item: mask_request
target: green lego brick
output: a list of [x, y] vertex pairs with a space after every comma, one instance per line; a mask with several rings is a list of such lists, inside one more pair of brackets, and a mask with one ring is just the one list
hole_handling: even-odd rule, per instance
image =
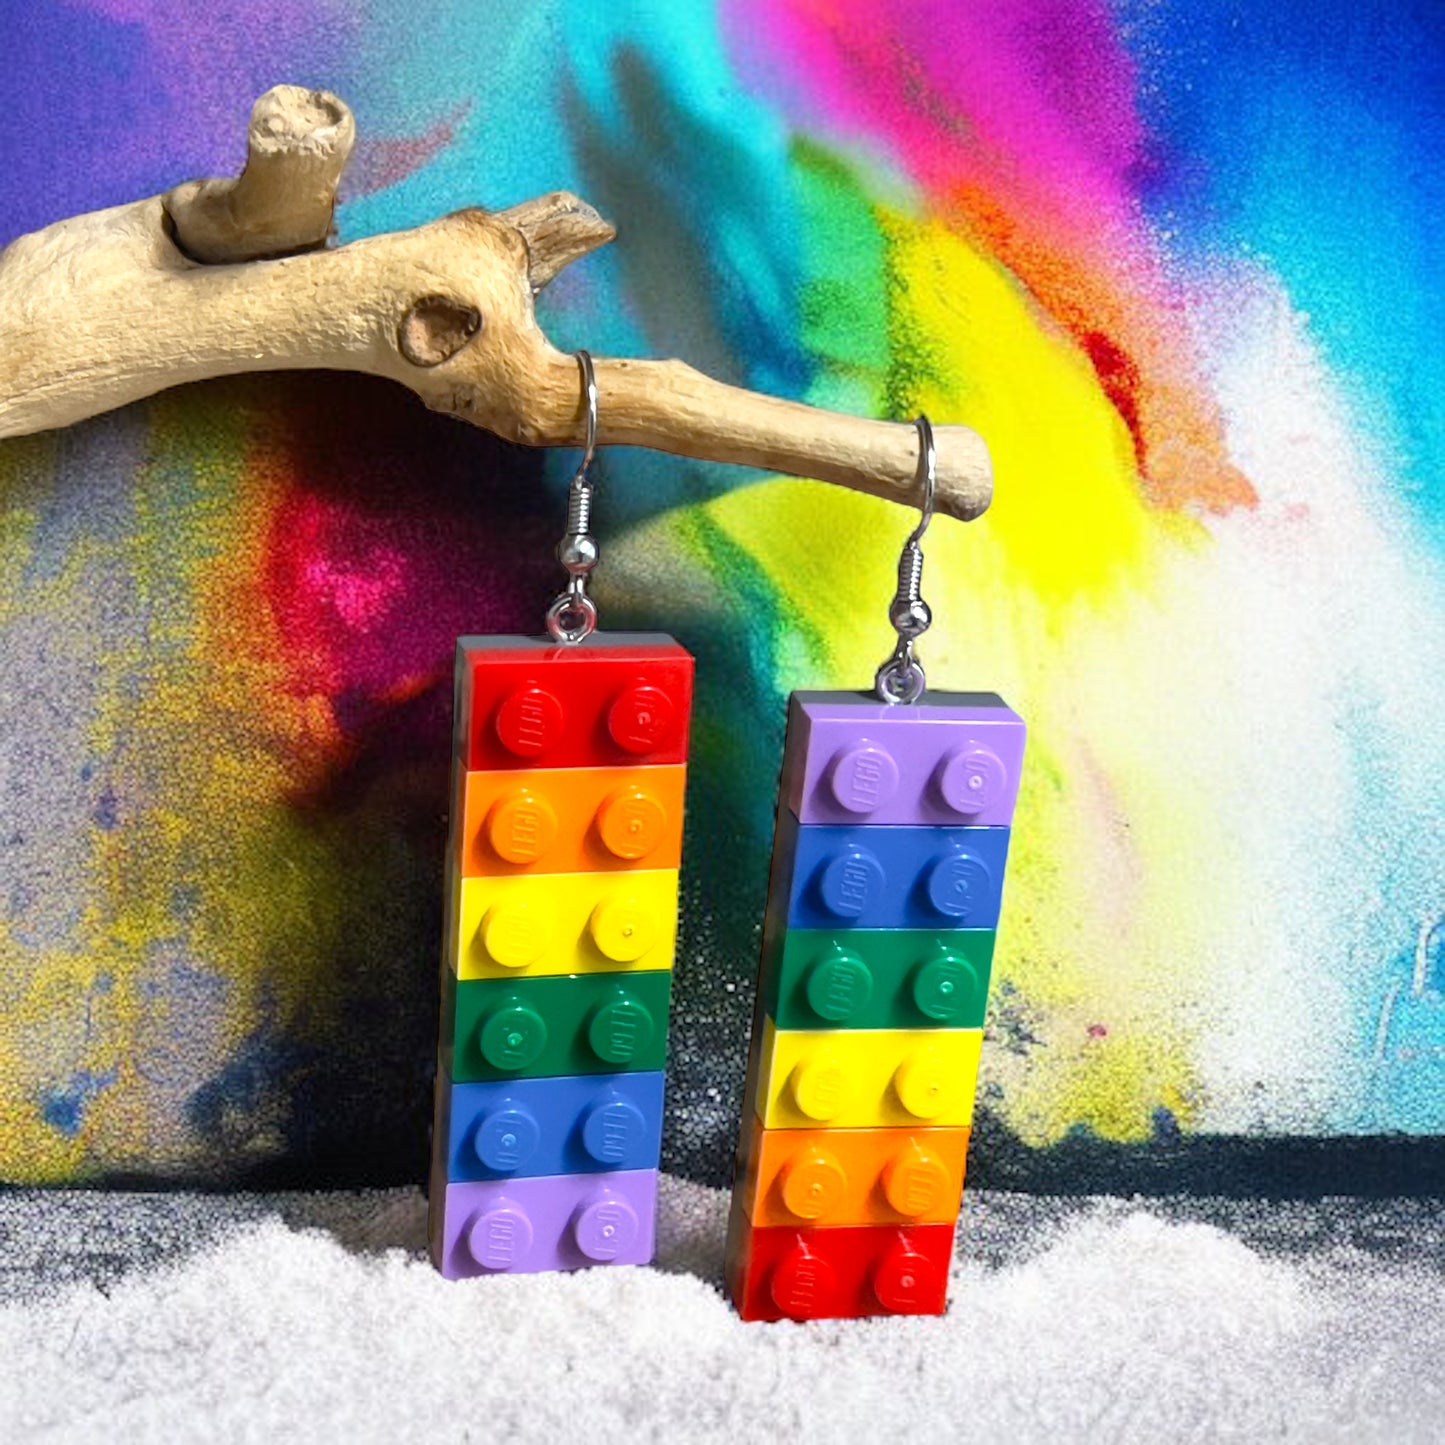
[[660, 971], [460, 980], [443, 969], [442, 1063], [456, 1082], [662, 1069], [665, 1062], [671, 971]]
[[976, 1028], [983, 1027], [996, 930], [835, 930], [783, 929], [768, 936], [760, 979], [764, 1006], [780, 1029], [879, 1029]]

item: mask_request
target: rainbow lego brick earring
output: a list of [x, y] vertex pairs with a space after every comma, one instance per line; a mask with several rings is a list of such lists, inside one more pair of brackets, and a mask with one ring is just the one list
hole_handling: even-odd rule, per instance
[[590, 529], [592, 485], [587, 476], [597, 437], [597, 388], [590, 356], [578, 352], [587, 418], [585, 452], [570, 487], [567, 530], [557, 552], [570, 581], [546, 612], [547, 637], [465, 637], [458, 640], [454, 700], [454, 752], [429, 1222], [432, 1261], [447, 1278], [646, 1262], [652, 1257], [661, 1130], [666, 1034], [674, 948], [693, 658], [668, 635], [598, 633], [596, 605], [585, 590], [599, 553]]
[[725, 1282], [744, 1320], [809, 1319], [943, 1312], [961, 1194], [1004, 869], [1025, 738], [1023, 721], [994, 694], [930, 692], [914, 646], [932, 620], [921, 595], [922, 539], [932, 513], [935, 449], [929, 422], [918, 417], [923, 517], [904, 545], [890, 618], [898, 644], [877, 673], [873, 692], [795, 692], [790, 702], [751, 1046], [728, 1235]]

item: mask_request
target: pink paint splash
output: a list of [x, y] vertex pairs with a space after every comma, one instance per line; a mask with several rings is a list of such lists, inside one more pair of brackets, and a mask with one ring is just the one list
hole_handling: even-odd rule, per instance
[[1133, 103], [1135, 73], [1102, 5], [1084, 0], [999, 0], [985, 8], [935, 0], [732, 0], [725, 14], [725, 33], [739, 71], [802, 129], [819, 130], [849, 144], [884, 145], [925, 191], [934, 214], [992, 252], [1078, 342], [1132, 435], [1145, 492], [1160, 505], [1199, 503], [1219, 511], [1254, 499], [1253, 489], [1225, 458], [1222, 425], [1178, 316], [1179, 299], [1139, 213], [1132, 183], [1144, 165], [1147, 139]]
[[413, 136], [369, 138], [363, 135], [358, 137], [356, 150], [345, 177], [344, 194], [348, 198], [371, 194], [396, 184], [423, 167], [450, 144], [472, 110], [472, 102], [468, 100], [458, 105], [422, 132]]
[[[388, 612], [405, 597], [407, 562], [381, 529], [365, 526], [343, 503], [302, 493], [291, 496], [282, 509], [284, 537], [277, 535], [277, 556], [291, 560], [290, 596], [306, 598], [315, 630], [354, 637], [385, 626]], [[335, 676], [322, 674], [314, 680], [324, 686], [335, 686]]]
[[1144, 134], [1133, 107], [1133, 71], [1101, 8], [1078, 0], [997, 0], [986, 7], [960, 5], [954, 0], [839, 0], [743, 0], [728, 7], [729, 39], [749, 63], [806, 77], [813, 115], [854, 140], [884, 136], [918, 182], [933, 194], [974, 183], [1009, 199], [1011, 207], [1086, 236], [1127, 222], [1130, 209], [1128, 174], [1138, 160]]
[[[278, 633], [287, 693], [309, 705], [326, 706], [344, 746], [381, 728], [394, 730], [419, 698], [434, 694], [436, 716], [417, 714], [418, 727], [434, 728], [447, 709], [455, 638], [466, 632], [535, 630], [552, 581], [555, 513], [532, 471], [537, 463], [485, 438], [459, 437], [450, 452], [428, 444], [429, 416], [399, 389], [349, 378], [315, 376], [285, 381], [286, 400], [276, 399], [265, 446], [254, 449], [247, 466], [263, 479], [267, 506], [258, 594], [266, 611], [265, 629]], [[419, 471], [415, 460], [425, 454], [429, 466]]]

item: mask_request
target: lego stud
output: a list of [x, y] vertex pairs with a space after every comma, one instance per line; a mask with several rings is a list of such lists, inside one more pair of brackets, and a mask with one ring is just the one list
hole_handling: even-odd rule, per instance
[[833, 761], [829, 777], [830, 788], [838, 805], [852, 813], [867, 816], [892, 797], [898, 786], [899, 774], [896, 762], [884, 747], [867, 741], [862, 741], [855, 745], [841, 750]]
[[887, 1251], [874, 1269], [871, 1282], [874, 1295], [882, 1307], [891, 1313], [904, 1314], [925, 1312], [936, 1308], [935, 1301], [940, 1299], [947, 1275], [931, 1260], [910, 1246], [901, 1234], [898, 1241]]
[[635, 682], [623, 689], [612, 702], [607, 718], [608, 731], [616, 745], [632, 754], [642, 755], [657, 751], [670, 739], [677, 710], [672, 700], [660, 687]]
[[891, 1208], [906, 1218], [915, 1219], [939, 1210], [948, 1202], [945, 1197], [950, 1187], [950, 1173], [939, 1156], [910, 1139], [888, 1162], [883, 1172], [882, 1181], [884, 1196]]
[[827, 1047], [817, 1051], [813, 1058], [796, 1065], [789, 1081], [796, 1107], [808, 1118], [820, 1123], [826, 1123], [843, 1111], [851, 1095], [851, 1089], [846, 1071]]
[[541, 1131], [535, 1116], [523, 1106], [507, 1099], [499, 1108], [488, 1114], [479, 1122], [473, 1140], [474, 1153], [485, 1168], [500, 1173], [513, 1173], [531, 1157], [540, 1143]]
[[900, 1064], [893, 1077], [894, 1090], [903, 1108], [913, 1117], [923, 1120], [935, 1119], [948, 1106], [953, 1094], [952, 1080], [942, 1060], [932, 1048], [926, 1047], [915, 1051]]
[[601, 1189], [579, 1207], [573, 1221], [573, 1237], [577, 1247], [586, 1258], [598, 1263], [611, 1262], [632, 1246], [640, 1231], [640, 1222], [636, 1213], [626, 1200], [609, 1190]]
[[999, 757], [987, 748], [976, 746], [953, 752], [944, 759], [936, 776], [937, 790], [946, 806], [959, 815], [972, 817], [996, 805], [1002, 798], [1008, 783], [1007, 770]]
[[976, 995], [978, 983], [974, 969], [966, 959], [950, 952], [944, 952], [920, 965], [911, 979], [911, 992], [914, 1004], [923, 1015], [936, 1022], [944, 1023], [957, 1019], [967, 1010]]
[[554, 843], [559, 828], [556, 813], [546, 799], [526, 787], [519, 787], [500, 797], [491, 810], [487, 822], [488, 841], [498, 857], [507, 863], [530, 864], [541, 858]]
[[834, 1310], [839, 1290], [836, 1272], [828, 1262], [811, 1251], [803, 1238], [774, 1265], [769, 1282], [769, 1294], [776, 1308], [787, 1317], [800, 1320], [825, 1316]]
[[515, 756], [527, 759], [538, 758], [552, 748], [560, 738], [563, 730], [564, 716], [561, 704], [554, 695], [537, 685], [527, 685], [514, 690], [500, 703], [495, 721], [495, 729], [501, 745]]
[[488, 1064], [501, 1071], [515, 1071], [525, 1068], [539, 1056], [546, 1044], [547, 1028], [541, 1015], [518, 999], [514, 999], [495, 1010], [486, 1018], [480, 1030], [479, 1045], [482, 1056]]
[[624, 1167], [646, 1130], [646, 1122], [641, 1111], [635, 1104], [615, 1093], [608, 1101], [595, 1107], [587, 1114], [582, 1126], [583, 1145], [589, 1157], [598, 1163], [614, 1169]]
[[524, 1209], [512, 1201], [502, 1197], [496, 1199], [490, 1207], [480, 1212], [468, 1225], [465, 1236], [467, 1251], [478, 1266], [489, 1271], [507, 1271], [517, 1268], [531, 1249], [533, 1238], [531, 1223]]
[[619, 1066], [629, 1065], [650, 1042], [654, 1031], [654, 1022], [647, 1008], [638, 1000], [630, 995], [620, 992], [616, 998], [596, 1010], [588, 1029], [589, 1045], [596, 1056], [605, 1062]]
[[627, 860], [641, 859], [656, 849], [667, 831], [668, 817], [666, 809], [658, 798], [639, 785], [630, 785], [616, 791], [603, 801], [597, 813], [597, 828], [604, 845], [614, 856]]
[[814, 1014], [827, 1022], [842, 1023], [864, 1007], [872, 993], [873, 979], [870, 970], [857, 954], [838, 947], [834, 952], [815, 962], [808, 971], [804, 985], [806, 1001]]
[[984, 903], [992, 886], [991, 876], [985, 862], [959, 847], [935, 862], [928, 873], [925, 886], [928, 901], [937, 912], [947, 917], [963, 921]]
[[603, 955], [614, 962], [634, 963], [656, 945], [659, 930], [656, 909], [628, 894], [620, 894], [600, 901], [592, 913], [589, 926], [594, 943]]
[[860, 846], [847, 846], [835, 854], [822, 869], [818, 881], [818, 890], [824, 907], [836, 917], [848, 919], [859, 917], [878, 901], [885, 887], [885, 875], [882, 865], [870, 851]]
[[837, 1210], [847, 1191], [847, 1176], [833, 1152], [810, 1144], [795, 1152], [780, 1172], [778, 1186], [783, 1204], [792, 1215], [800, 1220], [813, 1221], [823, 1219]]
[[536, 962], [548, 947], [552, 937], [552, 923], [538, 901], [525, 899], [513, 899], [498, 903], [488, 910], [478, 931], [479, 940], [487, 956], [497, 965], [510, 969], [523, 969]]

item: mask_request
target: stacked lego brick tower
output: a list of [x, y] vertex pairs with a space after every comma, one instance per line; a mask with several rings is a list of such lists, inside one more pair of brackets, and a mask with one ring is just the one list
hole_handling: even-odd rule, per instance
[[916, 704], [890, 706], [858, 693], [794, 693], [790, 708], [751, 1051], [734, 1185], [726, 1270], [728, 1289], [743, 1319], [822, 1318], [943, 1311], [961, 1191], [1009, 833], [1024, 743], [1023, 721], [992, 694], [928, 693]]
[[572, 647], [528, 638], [464, 638], [458, 643], [453, 787], [429, 1227], [432, 1260], [446, 1277], [646, 1262], [652, 1255], [692, 674], [692, 657], [665, 635], [597, 634]]

